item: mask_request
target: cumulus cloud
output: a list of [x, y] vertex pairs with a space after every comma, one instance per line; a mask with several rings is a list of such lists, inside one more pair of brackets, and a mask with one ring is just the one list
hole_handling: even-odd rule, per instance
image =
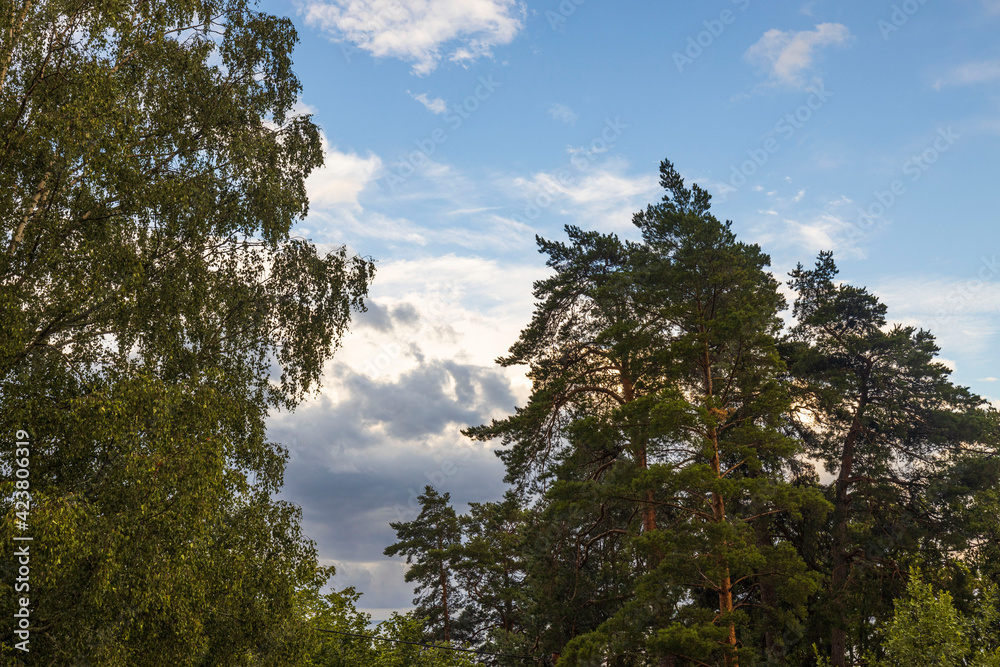
[[414, 94], [407, 89], [407, 93], [415, 100], [419, 102], [428, 110], [435, 114], [443, 114], [447, 112], [447, 105], [442, 98], [437, 98], [429, 99], [427, 93]]
[[280, 438], [293, 434], [296, 451], [332, 471], [347, 473], [372, 471], [396, 459], [403, 468], [417, 461], [418, 467], [426, 467], [425, 460], [437, 450], [475, 445], [463, 443], [458, 430], [512, 410], [515, 402], [508, 379], [499, 368], [424, 357], [419, 346], [399, 351], [399, 356], [408, 358], [391, 360], [413, 366], [396, 376], [375, 376], [341, 363], [334, 366], [336, 397], [325, 394], [298, 409], [293, 415], [281, 416], [272, 423], [271, 435]]
[[744, 57], [751, 63], [765, 71], [774, 83], [797, 87], [808, 84], [804, 77], [805, 73], [812, 68], [817, 51], [823, 47], [847, 45], [851, 37], [849, 29], [841, 23], [824, 23], [816, 26], [814, 31], [784, 31], [773, 29], [766, 32], [761, 39], [747, 50]]
[[360, 209], [357, 197], [368, 185], [377, 179], [382, 166], [382, 160], [372, 152], [363, 157], [353, 152], [342, 152], [330, 146], [324, 134], [322, 140], [325, 157], [324, 165], [310, 174], [306, 182], [307, 191], [312, 208], [323, 209], [341, 207], [356, 210]]
[[268, 436], [291, 450], [282, 497], [302, 507], [304, 532], [317, 543], [322, 561], [337, 566], [336, 588], [353, 585], [365, 594], [360, 605], [377, 619], [410, 607], [413, 586], [405, 583], [402, 563], [382, 556], [383, 549], [396, 540], [391, 521], [412, 520], [418, 510], [415, 497], [429, 484], [451, 495], [457, 511], [466, 511], [465, 503], [496, 500], [503, 495], [503, 467], [489, 446], [462, 437], [460, 429], [506, 415], [526, 398], [524, 371], [498, 368], [492, 361], [510, 345], [531, 314], [531, 283], [547, 271], [544, 267], [513, 266], [492, 260], [451, 256], [413, 260], [400, 260], [380, 265], [367, 313], [359, 314], [341, 350], [325, 370], [323, 391], [291, 413], [276, 413], [269, 419]]
[[553, 103], [548, 109], [548, 113], [553, 119], [570, 125], [574, 125], [579, 116], [566, 105], [558, 103]]
[[510, 43], [522, 28], [526, 10], [523, 4], [516, 0], [328, 0], [310, 1], [305, 8], [306, 24], [318, 26], [337, 42], [348, 42], [376, 57], [391, 57], [414, 63], [412, 71], [418, 75], [427, 75], [435, 69], [443, 58], [461, 64], [466, 64], [485, 56], [491, 56], [493, 47]]
[[369, 327], [381, 332], [390, 332], [398, 326], [406, 326], [413, 325], [420, 316], [413, 304], [405, 303], [394, 306], [386, 306], [377, 301], [369, 299], [366, 303], [367, 312], [355, 314], [354, 318], [356, 325], [360, 327]]

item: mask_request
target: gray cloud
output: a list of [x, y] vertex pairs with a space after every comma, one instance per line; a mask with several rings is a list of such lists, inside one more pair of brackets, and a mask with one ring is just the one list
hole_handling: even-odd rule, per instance
[[465, 365], [452, 361], [432, 360], [402, 375], [396, 383], [380, 382], [341, 366], [340, 371], [350, 391], [349, 397], [334, 410], [346, 419], [358, 419], [365, 425], [382, 427], [392, 438], [411, 440], [440, 432], [451, 423], [465, 426], [482, 422], [492, 410], [513, 408], [514, 398], [506, 379], [497, 370]]
[[[304, 532], [317, 543], [322, 561], [335, 563], [339, 572], [333, 583], [338, 589], [351, 584], [364, 594], [361, 603], [364, 609], [409, 607], [413, 588], [402, 580], [405, 567], [381, 554], [396, 538], [390, 522], [415, 518], [416, 497], [428, 483], [443, 492], [450, 492], [457, 511], [465, 511], [466, 503], [497, 500], [504, 491], [502, 466], [489, 447], [469, 441], [458, 432], [462, 428], [488, 421], [493, 415], [510, 412], [516, 403], [508, 381], [499, 369], [463, 364], [448, 360], [426, 360], [410, 351], [419, 365], [394, 379], [373, 379], [337, 362], [332, 369], [333, 385], [346, 388], [337, 402], [323, 395], [292, 412], [274, 415], [269, 423], [269, 437], [288, 446], [290, 454], [281, 497], [302, 506]], [[416, 318], [416, 310], [384, 308], [390, 322]]]
[[370, 328], [383, 333], [391, 331], [398, 326], [411, 327], [417, 324], [420, 318], [419, 313], [411, 303], [403, 303], [391, 308], [373, 300], [367, 300], [366, 305], [367, 311], [354, 315], [353, 322], [357, 328]]
[[369, 300], [365, 304], [367, 309], [366, 312], [356, 314], [353, 319], [356, 326], [360, 328], [372, 328], [381, 332], [386, 332], [391, 330], [393, 326], [389, 309], [381, 305], [377, 302]]
[[397, 306], [393, 309], [393, 318], [405, 325], [415, 325], [419, 319], [419, 314], [415, 306], [409, 303], [404, 303]]

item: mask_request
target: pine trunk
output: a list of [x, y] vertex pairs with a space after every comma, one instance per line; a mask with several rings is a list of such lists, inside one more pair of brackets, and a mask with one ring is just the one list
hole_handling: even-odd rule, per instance
[[[765, 616], [765, 641], [766, 659], [776, 664], [784, 663], [784, 644], [779, 638], [779, 626], [775, 624], [774, 611], [779, 607], [779, 599], [774, 577], [768, 575], [760, 577], [760, 594]], [[757, 537], [757, 546], [763, 550], [771, 546], [771, 522], [766, 520], [759, 520], [755, 528]]]
[[[733, 598], [730, 571], [727, 563], [723, 565], [723, 578], [719, 585], [718, 593], [720, 614], [729, 616], [728, 625], [728, 634], [726, 639], [727, 649], [725, 656], [725, 667], [738, 667], [738, 658], [736, 654], [737, 640], [734, 622], [731, 617], [733, 610]], [[716, 478], [720, 479], [724, 476], [721, 467], [721, 458], [718, 431], [714, 425], [707, 430], [713, 450], [712, 465]], [[712, 366], [707, 346], [706, 346], [703, 359], [705, 376], [704, 380], [705, 398], [709, 405], [714, 397], [714, 393], [712, 377]], [[712, 500], [714, 519], [718, 523], [726, 522], [725, 503], [721, 494], [714, 492]], [[713, 407], [712, 412], [717, 412]]]
[[851, 498], [849, 493], [850, 481], [853, 471], [856, 442], [862, 430], [860, 418], [866, 403], [867, 391], [863, 388], [862, 397], [854, 416], [851, 427], [845, 439], [841, 459], [840, 471], [836, 484], [836, 490], [833, 538], [831, 589], [836, 618], [831, 632], [831, 663], [833, 667], [846, 667], [847, 644], [846, 639], [847, 613], [844, 599], [850, 566], [849, 559], [850, 540], [848, 530], [849, 513]]
[[[733, 611], [733, 600], [731, 578], [728, 565], [723, 566], [723, 577], [718, 590], [720, 614], [729, 616]], [[728, 646], [725, 658], [726, 667], [738, 667], [738, 659], [735, 652], [737, 645], [735, 626], [731, 618], [728, 622], [728, 635], [726, 641]], [[709, 431], [714, 449], [714, 455], [712, 461], [713, 468], [717, 478], [722, 478], [717, 430], [713, 427]], [[713, 514], [717, 522], [724, 523], [726, 519], [724, 498], [716, 492], [713, 499]]]
[[449, 643], [451, 630], [448, 603], [447, 573], [442, 563], [440, 570], [440, 582], [442, 593], [443, 623], [443, 627], [444, 641]]

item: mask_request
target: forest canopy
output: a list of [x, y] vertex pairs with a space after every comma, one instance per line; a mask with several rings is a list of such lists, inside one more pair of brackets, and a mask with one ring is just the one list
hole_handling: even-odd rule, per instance
[[[795, 300], [788, 305], [760, 247], [737, 240], [731, 225], [711, 214], [709, 194], [697, 184], [688, 187], [669, 160], [659, 170], [664, 199], [633, 216], [641, 241], [567, 226], [567, 241], [537, 240], [553, 275], [534, 284], [535, 314], [499, 365], [528, 367], [533, 389], [528, 402], [508, 417], [464, 431], [474, 439], [497, 443], [511, 489], [502, 503], [475, 504], [468, 515], [457, 515], [445, 495], [428, 486], [416, 521], [393, 523], [400, 541], [385, 551], [406, 556], [427, 638], [459, 639], [492, 647], [513, 645], [536, 656], [559, 656], [559, 665], [714, 665], [917, 664], [904, 658], [951, 641], [938, 664], [996, 664], [1000, 642], [995, 611], [998, 413], [981, 398], [951, 382], [931, 332], [888, 322], [886, 305], [864, 288], [840, 281], [832, 253], [821, 252], [812, 267], [798, 266], [787, 278]], [[908, 626], [905, 613], [926, 620]]]

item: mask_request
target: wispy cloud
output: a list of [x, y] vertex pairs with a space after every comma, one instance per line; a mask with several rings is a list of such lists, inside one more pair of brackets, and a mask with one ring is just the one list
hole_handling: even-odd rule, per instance
[[575, 125], [578, 115], [566, 105], [559, 103], [553, 103], [548, 109], [548, 114], [555, 120], [571, 125]]
[[419, 102], [430, 111], [435, 114], [443, 114], [447, 112], [447, 103], [441, 98], [428, 99], [428, 93], [415, 94], [408, 90], [407, 93], [415, 100]]
[[757, 211], [758, 217], [751, 222], [752, 237], [754, 241], [785, 255], [789, 254], [797, 257], [813, 255], [822, 250], [832, 250], [840, 257], [863, 259], [868, 255], [866, 245], [872, 236], [882, 229], [881, 223], [870, 229], [862, 229], [857, 225], [856, 208], [850, 199], [843, 196], [815, 207], [807, 206], [804, 211], [801, 204], [807, 194], [803, 188], [792, 193], [762, 192], [768, 197], [767, 208]]
[[935, 83], [935, 88], [939, 89], [946, 86], [955, 86], [981, 84], [1000, 79], [1000, 60], [985, 60], [965, 63], [954, 68]]
[[850, 41], [851, 35], [848, 27], [838, 23], [824, 23], [816, 26], [814, 31], [784, 31], [773, 29], [766, 32], [761, 39], [747, 50], [744, 57], [767, 73], [772, 82], [795, 87], [801, 87], [809, 83], [803, 75], [812, 68], [817, 49], [830, 46], [844, 46]]
[[871, 286], [873, 292], [889, 306], [889, 314], [892, 319], [931, 330], [936, 336], [944, 352], [960, 356], [985, 354], [994, 347], [1000, 328], [997, 324], [997, 316], [1000, 312], [1000, 284], [992, 280], [979, 280], [973, 266], [972, 278], [962, 280], [950, 277], [913, 276], [890, 279]]
[[620, 159], [606, 159], [590, 163], [596, 157], [570, 151], [574, 159], [588, 165], [585, 170], [577, 169], [572, 162], [570, 167], [547, 172], [538, 172], [529, 177], [516, 177], [509, 182], [510, 195], [523, 201], [518, 214], [531, 218], [528, 212], [533, 208], [546, 209], [555, 214], [572, 216], [575, 220], [582, 221], [604, 231], [631, 229], [632, 214], [657, 198], [661, 191], [657, 178], [651, 174], [630, 175], [627, 161]]
[[391, 57], [414, 63], [412, 73], [425, 76], [437, 67], [443, 58], [463, 65], [492, 54], [493, 47], [510, 43], [522, 28], [526, 10], [522, 2], [515, 0], [442, 0], [411, 2], [399, 0], [312, 0], [303, 8], [307, 24], [320, 27], [335, 41], [349, 43], [377, 57]]

